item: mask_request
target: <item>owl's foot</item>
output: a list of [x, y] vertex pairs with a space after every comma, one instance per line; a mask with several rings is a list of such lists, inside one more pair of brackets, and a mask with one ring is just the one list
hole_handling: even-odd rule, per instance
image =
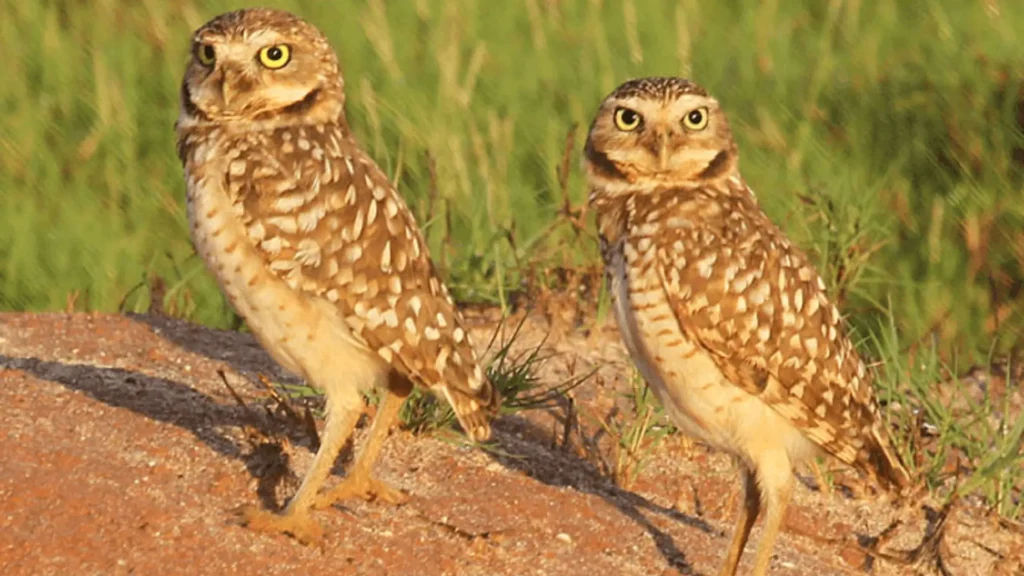
[[323, 531], [321, 526], [312, 518], [308, 512], [286, 512], [278, 514], [253, 505], [247, 505], [235, 510], [243, 525], [255, 531], [266, 533], [287, 533], [304, 545], [317, 546], [322, 546], [323, 540]]
[[365, 500], [377, 500], [398, 506], [409, 500], [406, 494], [371, 476], [367, 473], [360, 473], [356, 472], [346, 477], [340, 484], [320, 494], [314, 504], [314, 508], [320, 509], [328, 507], [335, 503], [354, 498], [361, 498]]

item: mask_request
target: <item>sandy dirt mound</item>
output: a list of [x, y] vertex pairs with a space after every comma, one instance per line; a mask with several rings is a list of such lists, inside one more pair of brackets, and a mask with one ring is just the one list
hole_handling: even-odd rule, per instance
[[[249, 335], [212, 330], [158, 316], [0, 314], [0, 439], [4, 440], [0, 471], [0, 571], [3, 575], [88, 574], [302, 574], [328, 570], [338, 574], [469, 575], [581, 574], [596, 575], [714, 574], [730, 536], [739, 485], [728, 458], [670, 436], [652, 455], [630, 492], [616, 487], [579, 441], [564, 442], [564, 407], [506, 415], [496, 424], [496, 447], [489, 452], [464, 445], [456, 434], [415, 435], [401, 429], [392, 432], [376, 470], [380, 477], [411, 495], [402, 507], [356, 501], [316, 514], [328, 534], [323, 549], [305, 547], [287, 537], [258, 534], [238, 525], [231, 510], [247, 502], [282, 502], [310, 463], [310, 434], [267, 415], [267, 390], [256, 381], [260, 373], [277, 382], [295, 382], [277, 368]], [[886, 504], [800, 487], [776, 548], [773, 575], [865, 574], [864, 545], [891, 523], [897, 512]], [[547, 386], [595, 369], [595, 374], [573, 392], [576, 411], [602, 416], [613, 410], [629, 384], [630, 366], [611, 326], [551, 331], [543, 320], [529, 319], [515, 343], [517, 351], [543, 345], [545, 361], [536, 372]], [[964, 505], [953, 510], [941, 547], [942, 559], [951, 575], [1024, 574], [1024, 536]], [[913, 549], [927, 528], [926, 510], [913, 510], [886, 549]], [[495, 330], [494, 312], [473, 313], [477, 343], [484, 347]], [[876, 560], [871, 574], [909, 574], [913, 568]], [[235, 400], [217, 371], [222, 371], [248, 408]]]

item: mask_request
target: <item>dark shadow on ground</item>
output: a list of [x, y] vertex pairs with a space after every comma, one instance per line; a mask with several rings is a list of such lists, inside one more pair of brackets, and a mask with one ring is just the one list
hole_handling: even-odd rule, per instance
[[[212, 397], [185, 384], [124, 369], [46, 361], [36, 358], [0, 355], [0, 368], [22, 371], [42, 380], [54, 382], [111, 406], [128, 409], [150, 419], [171, 424], [190, 432], [200, 441], [221, 455], [244, 462], [250, 475], [259, 481], [257, 492], [266, 507], [275, 507], [274, 496], [278, 482], [292, 480], [294, 473], [289, 470], [287, 453], [283, 451], [275, 433], [267, 434], [267, 441], [251, 443], [240, 440], [225, 433], [227, 429], [253, 427], [264, 430], [280, 429], [280, 425], [261, 414], [258, 407], [247, 409], [237, 404], [221, 403]], [[296, 433], [296, 441], [304, 441], [301, 430], [287, 431], [289, 436]]]
[[153, 314], [126, 314], [127, 318], [146, 325], [161, 337], [194, 354], [225, 363], [238, 373], [251, 378], [258, 374], [264, 374], [276, 382], [298, 383], [298, 379], [281, 368], [263, 349], [251, 334], [210, 328], [165, 316]]
[[218, 427], [251, 425], [241, 407], [222, 404], [211, 397], [184, 384], [123, 369], [46, 361], [35, 358], [23, 358], [0, 355], [0, 367], [23, 371], [40, 379], [58, 383], [72, 390], [78, 391], [111, 406], [129, 409], [151, 419], [172, 424], [190, 431], [194, 436], [220, 454], [233, 458], [241, 457], [241, 449], [236, 442], [219, 431]]
[[545, 432], [532, 422], [516, 415], [506, 415], [495, 423], [495, 431], [493, 441], [497, 449], [488, 451], [493, 458], [508, 468], [522, 472], [547, 485], [572, 488], [578, 491], [599, 496], [641, 527], [652, 537], [660, 553], [668, 564], [683, 574], [698, 574], [688, 561], [685, 552], [679, 550], [671, 536], [656, 526], [645, 514], [657, 514], [712, 535], [723, 536], [721, 532], [703, 520], [654, 503], [639, 495], [618, 487], [592, 463], [569, 452], [550, 448], [536, 443], [520, 439], [514, 431], [524, 438], [544, 437]]
[[[265, 506], [275, 508], [282, 505], [275, 496], [280, 481], [292, 481], [303, 472], [289, 469], [287, 454], [273, 441], [243, 447], [218, 431], [224, 427], [257, 426], [270, 438], [283, 434], [300, 443], [308, 444], [310, 440], [301, 425], [281, 431], [281, 423], [263, 414], [259, 405], [247, 410], [236, 404], [224, 404], [184, 384], [118, 369], [62, 364], [31, 359], [6, 359], [0, 355], [0, 362], [83, 392], [107, 404], [128, 408], [145, 416], [188, 429], [199, 439], [223, 455], [244, 460], [250, 474], [260, 482], [258, 493]], [[495, 424], [496, 451], [490, 454], [504, 466], [524, 473], [548, 485], [571, 488], [601, 497], [649, 533], [667, 563], [684, 574], [695, 574], [684, 552], [678, 549], [672, 538], [649, 519], [648, 514], [657, 514], [710, 534], [722, 534], [702, 520], [656, 504], [636, 494], [617, 487], [591, 463], [568, 452], [549, 448], [537, 442], [521, 440], [507, 430], [517, 429], [525, 439], [542, 437], [543, 433], [530, 421], [515, 415], [501, 417]], [[280, 368], [249, 334], [202, 328], [180, 320], [152, 314], [132, 314], [127, 317], [146, 325], [161, 337], [192, 353], [225, 363], [235, 372], [250, 380], [262, 373], [276, 382], [300, 382]], [[335, 466], [335, 474], [344, 475], [343, 464], [351, 455], [351, 442], [343, 452]]]

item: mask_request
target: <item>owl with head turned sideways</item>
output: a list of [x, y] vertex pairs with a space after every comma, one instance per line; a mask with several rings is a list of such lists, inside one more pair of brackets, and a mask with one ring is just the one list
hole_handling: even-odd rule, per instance
[[766, 575], [780, 526], [794, 487], [794, 465], [824, 453], [856, 468], [884, 487], [903, 490], [912, 480], [894, 447], [873, 394], [871, 375], [846, 334], [839, 311], [829, 299], [824, 282], [806, 257], [766, 215], [739, 171], [739, 153], [720, 103], [694, 82], [676, 77], [655, 77], [626, 81], [603, 100], [591, 125], [584, 153], [590, 205], [595, 211], [602, 253], [620, 332], [633, 361], [674, 422], [685, 433], [733, 456], [742, 470], [744, 502], [720, 575], [734, 576], [754, 522], [763, 512], [765, 523], [752, 574]]
[[[243, 318], [262, 346], [281, 366], [326, 393], [327, 423], [316, 455], [299, 488], [280, 515], [254, 507], [242, 508], [243, 520], [255, 529], [288, 533], [307, 543], [320, 542], [323, 533], [310, 511], [353, 496], [401, 503], [406, 495], [375, 478], [370, 472], [402, 403], [414, 386], [430, 389], [450, 402], [465, 433], [476, 442], [490, 437], [490, 420], [500, 404], [500, 395], [484, 373], [460, 313], [434, 267], [416, 219], [389, 179], [357, 143], [346, 121], [344, 84], [335, 53], [321, 31], [293, 14], [277, 10], [249, 9], [218, 15], [194, 32], [180, 95], [181, 107], [175, 130], [187, 188], [187, 211], [194, 245], [233, 307]], [[368, 440], [340, 485], [321, 491], [341, 448], [351, 436], [363, 408], [363, 392], [374, 388], [385, 391]]]

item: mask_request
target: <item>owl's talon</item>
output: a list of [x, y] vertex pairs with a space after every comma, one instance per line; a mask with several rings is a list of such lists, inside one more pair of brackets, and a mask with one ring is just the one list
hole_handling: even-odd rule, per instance
[[338, 502], [355, 498], [361, 498], [368, 501], [377, 500], [394, 505], [401, 505], [408, 501], [408, 495], [380, 480], [365, 474], [356, 474], [347, 477], [338, 485], [318, 495], [313, 507], [318, 509], [327, 508]]
[[306, 512], [286, 512], [281, 515], [253, 505], [239, 507], [235, 512], [242, 524], [254, 531], [266, 533], [284, 533], [290, 535], [304, 545], [320, 547], [323, 545], [323, 528]]

